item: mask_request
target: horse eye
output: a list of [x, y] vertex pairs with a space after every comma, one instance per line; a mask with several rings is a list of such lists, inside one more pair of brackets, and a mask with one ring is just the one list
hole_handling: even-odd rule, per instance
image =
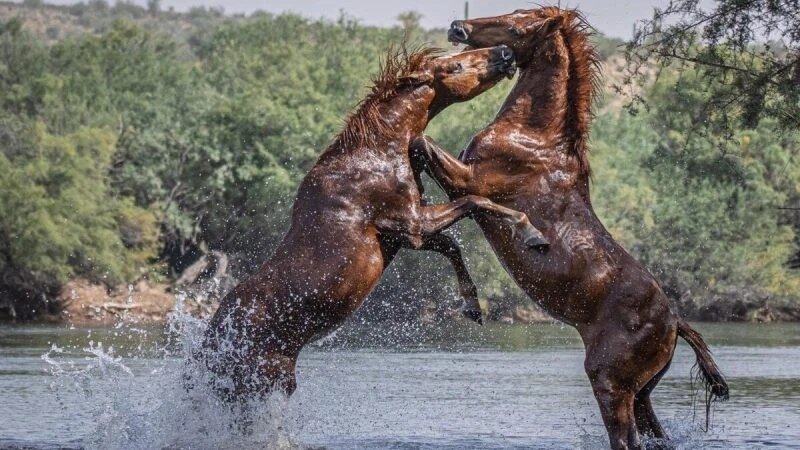
[[463, 65], [460, 63], [456, 63], [452, 66], [451, 71], [453, 73], [459, 73], [463, 71]]

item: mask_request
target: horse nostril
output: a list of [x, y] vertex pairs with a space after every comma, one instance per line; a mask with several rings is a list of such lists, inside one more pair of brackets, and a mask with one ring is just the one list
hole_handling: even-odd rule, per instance
[[509, 61], [514, 59], [514, 56], [513, 51], [507, 46], [504, 45], [500, 46], [500, 52], [501, 58], [505, 61]]
[[505, 45], [501, 45], [493, 49], [492, 54], [495, 61], [507, 64], [514, 62], [514, 54], [512, 49]]
[[450, 29], [448, 32], [448, 38], [450, 41], [461, 42], [468, 40], [468, 32], [467, 32], [463, 21], [458, 20], [453, 22], [452, 23]]

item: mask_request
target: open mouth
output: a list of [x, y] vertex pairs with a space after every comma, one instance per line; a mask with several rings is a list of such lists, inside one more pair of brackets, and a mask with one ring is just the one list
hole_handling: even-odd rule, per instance
[[461, 21], [457, 21], [452, 24], [450, 29], [448, 31], [447, 37], [449, 42], [451, 42], [453, 46], [465, 45], [464, 51], [469, 51], [474, 49], [474, 47], [468, 44], [469, 34]]
[[458, 26], [454, 26], [449, 29], [448, 34], [448, 40], [455, 45], [461, 44], [465, 44], [469, 37], [467, 31], [462, 27]]
[[511, 62], [496, 63], [491, 66], [496, 73], [504, 75], [506, 78], [511, 79], [516, 74], [517, 70], [517, 64], [513, 61], [509, 61]]
[[517, 71], [517, 66], [515, 62], [512, 62], [507, 68], [505, 72], [506, 76], [508, 79], [512, 79], [516, 73]]

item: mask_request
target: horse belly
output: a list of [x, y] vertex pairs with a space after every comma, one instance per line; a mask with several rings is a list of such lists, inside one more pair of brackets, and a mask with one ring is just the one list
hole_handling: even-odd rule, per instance
[[544, 234], [551, 244], [546, 253], [542, 253], [529, 249], [512, 238], [510, 232], [503, 222], [495, 219], [479, 217], [476, 220], [504, 268], [520, 288], [536, 303], [556, 318], [573, 325], [585, 321], [593, 309], [593, 294], [585, 289], [585, 280], [581, 273], [580, 267], [585, 267], [582, 256], [576, 256], [568, 241], [558, 236], [557, 227], [546, 227], [535, 224]]
[[335, 283], [332, 287], [330, 294], [331, 302], [339, 308], [342, 315], [346, 317], [356, 311], [377, 284], [384, 270], [384, 259], [378, 242], [368, 248], [363, 248], [353, 254], [346, 264], [341, 266], [336, 276]]

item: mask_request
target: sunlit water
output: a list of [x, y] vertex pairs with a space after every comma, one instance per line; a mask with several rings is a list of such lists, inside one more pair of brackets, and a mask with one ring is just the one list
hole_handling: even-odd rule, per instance
[[[288, 401], [279, 397], [249, 407], [248, 412], [232, 411], [201, 388], [188, 393], [184, 387], [185, 353], [195, 346], [204, 324], [183, 317], [169, 339], [162, 329], [111, 328], [90, 330], [48, 326], [0, 326], [0, 447], [49, 448], [375, 448], [606, 448], [606, 436], [582, 366], [582, 347], [574, 330], [558, 325], [515, 326], [492, 324], [482, 327], [464, 323], [376, 328], [352, 323], [324, 342], [306, 348], [299, 359], [297, 393]], [[702, 406], [694, 408], [689, 373], [695, 357], [682, 343], [672, 367], [653, 395], [655, 408], [678, 448], [786, 448], [800, 445], [800, 325], [697, 324], [706, 335], [731, 385], [731, 401], [715, 406], [711, 431], [705, 432]]]

